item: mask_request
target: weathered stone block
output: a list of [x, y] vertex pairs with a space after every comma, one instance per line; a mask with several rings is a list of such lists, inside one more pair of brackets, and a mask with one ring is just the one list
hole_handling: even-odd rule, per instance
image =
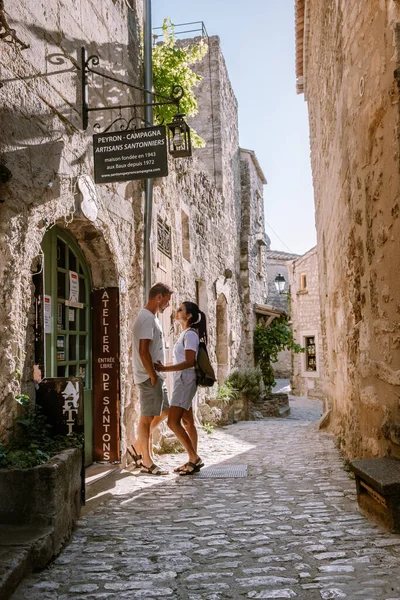
[[287, 394], [283, 393], [274, 393], [261, 396], [258, 402], [252, 402], [252, 411], [258, 411], [264, 418], [269, 417], [285, 417], [290, 414], [289, 399]]
[[352, 462], [350, 466], [356, 477], [357, 497], [360, 508], [373, 518], [393, 532], [400, 533], [400, 459], [385, 458], [357, 460]]
[[61, 546], [68, 538], [80, 514], [81, 502], [81, 480], [82, 454], [80, 449], [68, 449], [56, 456], [46, 463], [29, 469], [22, 469], [0, 470], [0, 524], [13, 524], [17, 525], [30, 524], [37, 526], [48, 527], [52, 529], [52, 540], [51, 547], [45, 553], [49, 559], [60, 550]]

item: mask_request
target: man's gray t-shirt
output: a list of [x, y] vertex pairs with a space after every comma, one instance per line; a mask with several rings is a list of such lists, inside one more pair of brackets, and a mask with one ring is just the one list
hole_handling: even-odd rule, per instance
[[141, 383], [149, 379], [149, 375], [143, 364], [139, 354], [139, 343], [140, 339], [146, 339], [151, 340], [149, 350], [154, 364], [160, 361], [165, 363], [164, 343], [162, 329], [161, 325], [158, 319], [152, 312], [143, 307], [138, 314], [133, 327], [133, 367], [135, 383]]

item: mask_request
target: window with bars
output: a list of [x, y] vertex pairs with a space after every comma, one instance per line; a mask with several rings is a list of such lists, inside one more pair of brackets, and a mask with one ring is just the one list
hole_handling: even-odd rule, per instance
[[158, 250], [169, 258], [172, 258], [171, 245], [171, 229], [169, 225], [162, 219], [158, 215], [157, 224], [157, 244]]

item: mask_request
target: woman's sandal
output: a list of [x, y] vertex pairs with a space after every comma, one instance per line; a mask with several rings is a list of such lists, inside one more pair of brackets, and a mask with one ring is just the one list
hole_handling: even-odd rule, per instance
[[142, 465], [140, 473], [155, 476], [159, 476], [168, 475], [170, 471], [164, 470], [162, 470], [159, 466], [154, 463], [149, 467]]
[[[189, 463], [185, 463], [184, 465], [178, 467], [173, 470], [176, 473], [180, 473], [186, 471], [186, 468]], [[201, 458], [199, 457], [195, 463], [196, 467], [202, 468], [204, 465], [204, 464]]]
[[[199, 465], [197, 460], [196, 463], [189, 462], [184, 466], [187, 467], [178, 474], [181, 476], [188, 476], [200, 471], [200, 463]], [[192, 470], [188, 470], [188, 467], [192, 468], [190, 469]]]
[[138, 454], [134, 446], [132, 444], [131, 447], [133, 451], [132, 453], [128, 447], [127, 450], [129, 454], [133, 460], [135, 464], [135, 468], [139, 468], [143, 467], [143, 465], [142, 454]]

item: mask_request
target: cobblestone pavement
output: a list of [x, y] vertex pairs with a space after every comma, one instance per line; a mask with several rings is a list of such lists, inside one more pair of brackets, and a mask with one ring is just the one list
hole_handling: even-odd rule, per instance
[[[359, 514], [355, 498], [355, 484], [344, 470], [331, 436], [317, 430], [316, 422], [321, 413], [321, 403], [295, 399], [292, 403], [292, 414], [290, 418], [241, 423], [220, 429], [201, 438], [201, 453], [208, 464], [249, 464], [248, 478], [214, 479], [182, 478], [172, 475], [162, 478], [139, 476], [127, 471], [118, 474], [112, 482], [91, 492], [94, 496], [69, 545], [48, 569], [25, 580], [13, 596], [13, 600], [96, 600], [158, 598], [169, 600], [276, 599], [294, 598], [305, 600], [340, 598], [367, 600], [400, 600], [400, 536], [388, 534]], [[182, 462], [182, 455], [162, 457], [162, 463], [174, 466]]]

